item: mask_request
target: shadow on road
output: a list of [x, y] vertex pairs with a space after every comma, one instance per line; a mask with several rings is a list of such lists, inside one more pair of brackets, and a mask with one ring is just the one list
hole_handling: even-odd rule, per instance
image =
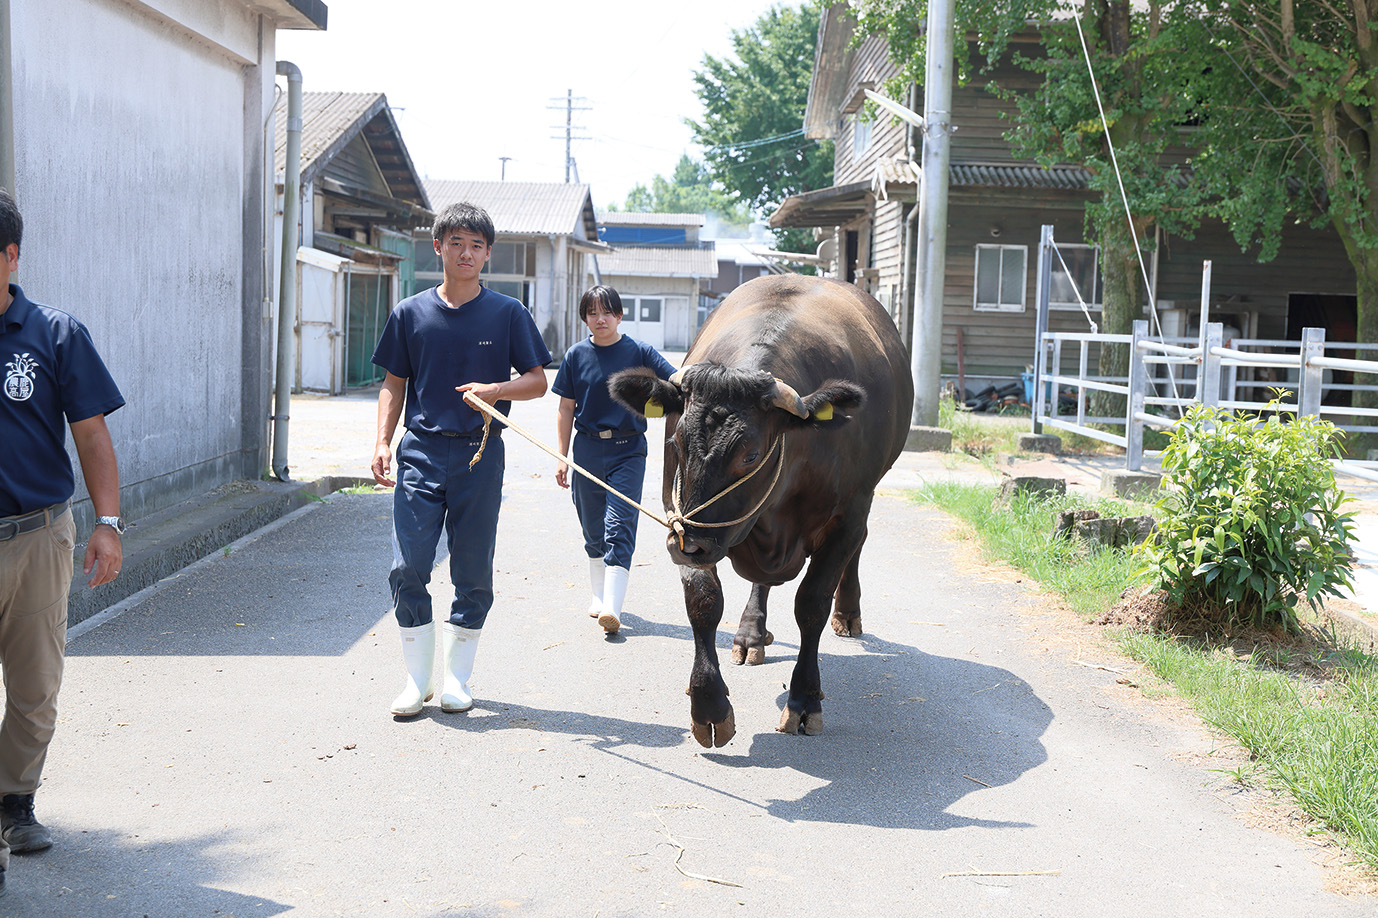
[[7, 894], [0, 903], [0, 913], [7, 918], [50, 918], [61, 915], [121, 916], [224, 915], [274, 916], [292, 910], [295, 906], [215, 888], [211, 884], [250, 876], [253, 868], [244, 861], [241, 842], [229, 832], [148, 842], [123, 832], [65, 830], [60, 824], [53, 824], [55, 846], [39, 854], [13, 856], [7, 874]]

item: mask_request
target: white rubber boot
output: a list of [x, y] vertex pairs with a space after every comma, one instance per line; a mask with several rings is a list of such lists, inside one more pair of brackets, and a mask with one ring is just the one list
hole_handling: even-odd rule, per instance
[[598, 617], [599, 625], [609, 634], [615, 634], [620, 628], [620, 616], [628, 587], [629, 569], [615, 566], [607, 566], [605, 573], [603, 612]]
[[590, 617], [597, 618], [601, 616], [604, 604], [605, 564], [601, 558], [589, 559], [590, 580], [592, 592], [592, 598], [588, 612]]
[[391, 707], [391, 713], [400, 716], [411, 716], [420, 713], [424, 702], [432, 699], [434, 689], [435, 623], [431, 622], [423, 625], [412, 627], [399, 627], [402, 643], [403, 656], [408, 675], [406, 687], [394, 700]]
[[464, 712], [473, 707], [473, 700], [467, 684], [472, 675], [481, 629], [466, 629], [445, 621], [441, 626], [444, 669], [444, 685], [440, 703], [442, 711], [449, 713]]

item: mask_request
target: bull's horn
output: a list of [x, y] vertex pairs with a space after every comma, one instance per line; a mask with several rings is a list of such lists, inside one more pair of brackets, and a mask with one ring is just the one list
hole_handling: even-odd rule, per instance
[[773, 401], [774, 405], [802, 419], [806, 419], [808, 414], [799, 395], [791, 386], [775, 377], [775, 395]]
[[684, 374], [691, 369], [695, 365], [687, 365], [682, 367], [671, 375], [667, 381], [679, 389], [682, 385]]

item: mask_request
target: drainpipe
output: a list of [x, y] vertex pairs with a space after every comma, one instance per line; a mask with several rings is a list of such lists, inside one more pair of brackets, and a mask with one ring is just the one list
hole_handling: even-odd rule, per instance
[[14, 66], [10, 29], [10, 0], [0, 0], [0, 187], [8, 190], [11, 195], [18, 199], [15, 183], [14, 115], [12, 89]]
[[301, 165], [300, 160], [303, 104], [301, 71], [294, 63], [278, 60], [275, 73], [288, 77], [288, 90], [286, 127], [287, 135], [285, 168], [276, 371], [273, 423], [273, 447], [271, 465], [274, 476], [281, 481], [289, 481], [288, 454], [288, 424], [290, 416], [290, 394], [295, 373], [296, 273], [296, 254], [299, 246], [300, 194]]

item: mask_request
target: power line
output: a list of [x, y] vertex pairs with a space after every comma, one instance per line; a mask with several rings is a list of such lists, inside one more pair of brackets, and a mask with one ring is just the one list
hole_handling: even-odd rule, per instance
[[[576, 100], [581, 103], [587, 102], [586, 98], [572, 96], [572, 89], [568, 89], [565, 99], [552, 98], [551, 102], [556, 104], [546, 106], [548, 110], [558, 110], [563, 109], [565, 113], [565, 120], [563, 137], [565, 142], [565, 183], [570, 183], [573, 164], [571, 145], [573, 140], [589, 140], [586, 136], [575, 137], [573, 133], [576, 127], [573, 123], [573, 111], [590, 111], [592, 106], [584, 105], [575, 105]], [[584, 126], [580, 125], [576, 129], [585, 130]], [[561, 139], [558, 135], [550, 139]], [[553, 129], [561, 129], [557, 124]]]

